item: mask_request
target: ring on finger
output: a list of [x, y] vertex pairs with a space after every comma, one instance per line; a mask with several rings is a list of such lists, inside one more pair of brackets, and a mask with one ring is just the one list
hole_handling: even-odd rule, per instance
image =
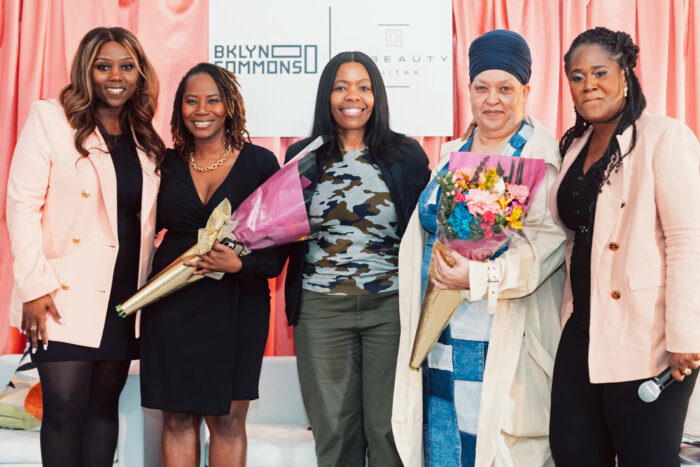
[[38, 328], [38, 326], [37, 325], [33, 325], [29, 328], [30, 332], [33, 332], [37, 330]]
[[692, 370], [689, 368], [687, 368], [682, 371], [682, 373], [683, 375], [688, 376], [692, 373]]

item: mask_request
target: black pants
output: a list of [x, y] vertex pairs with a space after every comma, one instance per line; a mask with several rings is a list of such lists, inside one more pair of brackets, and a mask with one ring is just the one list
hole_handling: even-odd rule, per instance
[[682, 382], [675, 382], [665, 389], [654, 403], [644, 403], [637, 395], [638, 386], [645, 380], [618, 383], [590, 384], [588, 362], [589, 335], [587, 323], [578, 321], [572, 316], [565, 326], [555, 360], [552, 393], [550, 427], [550, 441], [553, 457], [557, 467], [614, 467], [616, 455], [619, 467], [667, 467], [679, 465], [678, 455], [688, 403], [697, 377], [697, 370]]

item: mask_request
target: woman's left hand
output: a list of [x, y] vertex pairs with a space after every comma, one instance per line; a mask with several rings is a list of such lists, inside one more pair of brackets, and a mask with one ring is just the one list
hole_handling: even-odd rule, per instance
[[194, 274], [199, 274], [201, 275], [213, 272], [236, 273], [240, 271], [242, 267], [242, 263], [240, 259], [233, 249], [219, 243], [215, 243], [211, 250], [205, 254], [199, 256], [200, 260], [195, 262], [186, 262], [185, 265], [195, 268]]
[[677, 353], [669, 352], [669, 359], [673, 378], [679, 381], [683, 381], [684, 377], [690, 375], [692, 371], [700, 367], [700, 353]]
[[435, 274], [435, 278], [432, 281], [436, 288], [443, 290], [458, 290], [469, 289], [469, 260], [453, 250], [446, 254], [449, 262], [454, 262], [453, 265], [449, 265], [438, 251], [434, 250], [432, 254], [432, 261]]

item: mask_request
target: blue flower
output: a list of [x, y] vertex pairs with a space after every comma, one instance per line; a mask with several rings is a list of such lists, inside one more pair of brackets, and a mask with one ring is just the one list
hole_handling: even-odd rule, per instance
[[455, 208], [453, 214], [448, 219], [454, 230], [462, 239], [467, 239], [471, 237], [471, 230], [470, 225], [475, 219], [473, 215], [469, 211], [465, 203], [458, 203]]

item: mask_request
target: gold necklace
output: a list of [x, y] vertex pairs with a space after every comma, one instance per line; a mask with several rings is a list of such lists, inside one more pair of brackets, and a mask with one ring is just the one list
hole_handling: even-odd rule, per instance
[[195, 155], [194, 150], [190, 155], [189, 161], [193, 169], [199, 172], [206, 172], [217, 169], [219, 167], [220, 167], [229, 155], [231, 150], [231, 145], [228, 145], [222, 157], [216, 162], [206, 167], [200, 167], [196, 164], [194, 156]]

